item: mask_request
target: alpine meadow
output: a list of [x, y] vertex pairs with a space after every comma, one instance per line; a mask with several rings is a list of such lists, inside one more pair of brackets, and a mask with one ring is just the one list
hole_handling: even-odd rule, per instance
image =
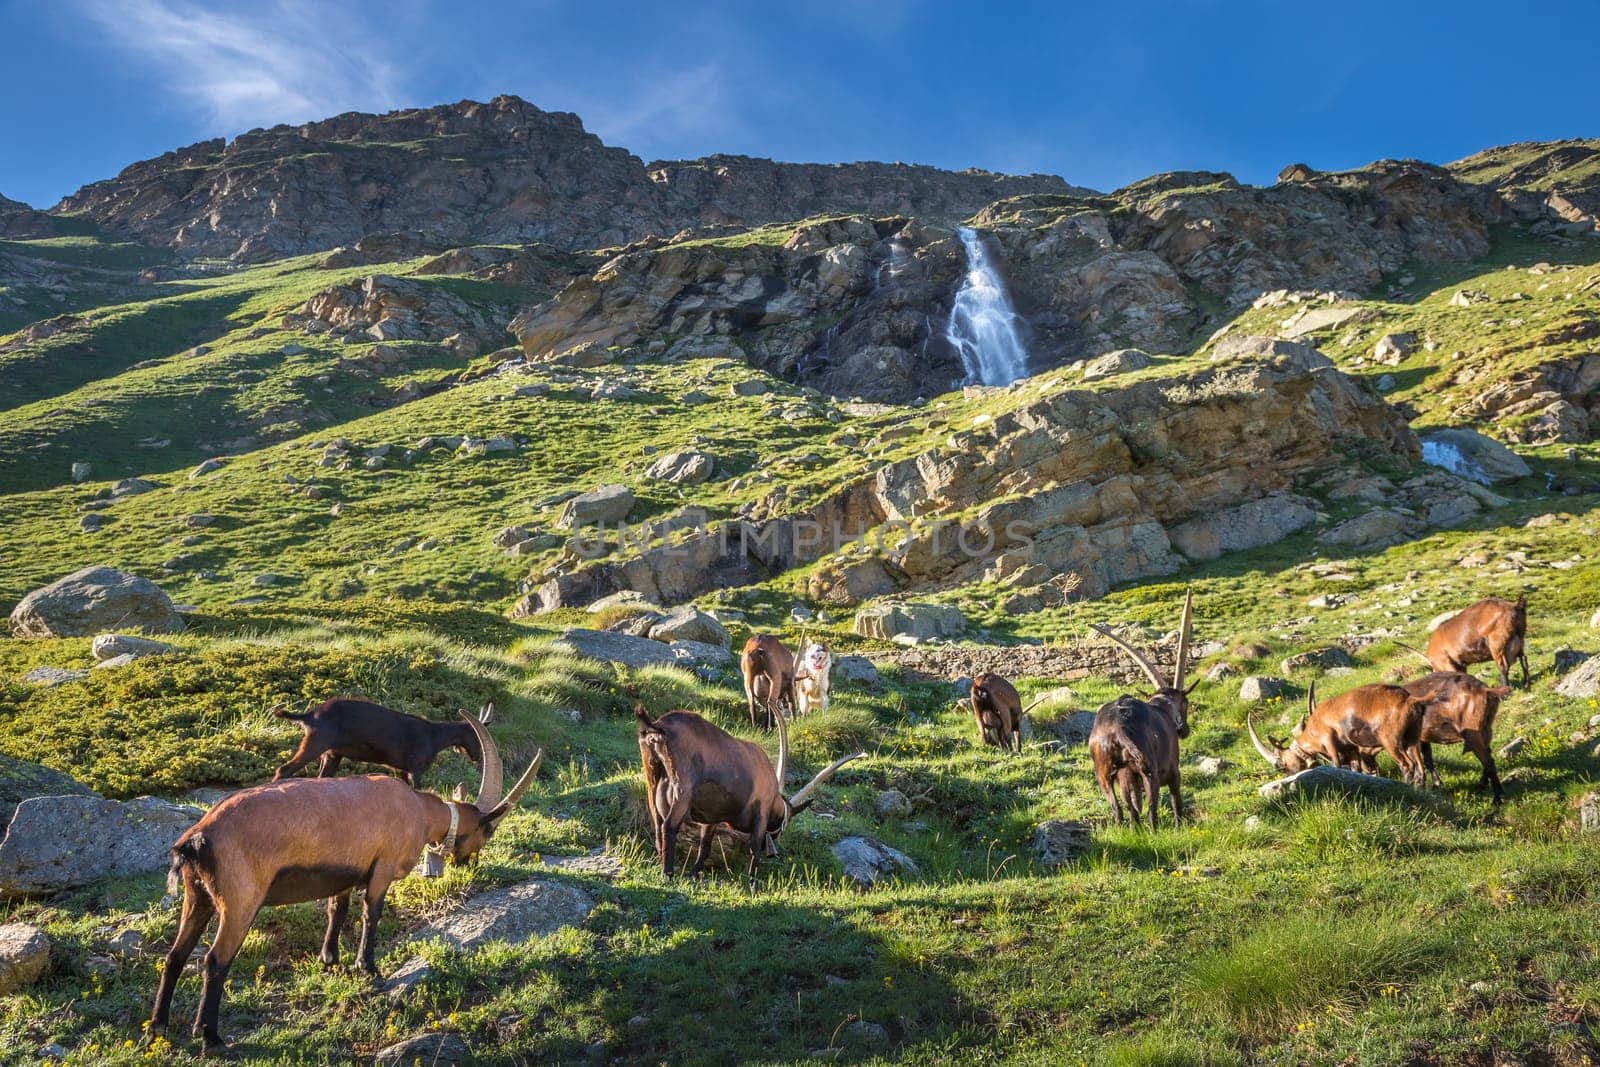
[[0, 196], [0, 724], [0, 1061], [21, 1063], [598, 1064], [1595, 1065], [1600, 1049], [1600, 139], [1513, 143], [1443, 163], [1390, 159], [1336, 172], [1290, 162], [1270, 185], [1184, 170], [1101, 192], [1058, 177], [892, 163], [796, 164], [732, 154], [647, 163], [561, 113], [509, 96], [250, 130], [136, 162], [42, 210]]

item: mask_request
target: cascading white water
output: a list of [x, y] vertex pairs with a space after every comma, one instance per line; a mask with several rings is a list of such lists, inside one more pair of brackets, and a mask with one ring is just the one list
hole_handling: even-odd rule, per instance
[[958, 352], [969, 384], [1006, 385], [1027, 375], [1027, 352], [1019, 333], [1019, 319], [1000, 276], [991, 263], [988, 251], [974, 230], [962, 226], [958, 231], [967, 256], [968, 272], [952, 306], [946, 333], [947, 340]]

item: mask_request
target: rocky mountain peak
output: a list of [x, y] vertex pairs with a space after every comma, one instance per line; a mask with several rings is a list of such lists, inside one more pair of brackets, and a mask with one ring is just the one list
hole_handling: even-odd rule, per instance
[[472, 101], [374, 115], [352, 112], [305, 124], [252, 130], [229, 141], [207, 140], [133, 165], [64, 199], [54, 211], [84, 214], [114, 233], [191, 256], [253, 262], [350, 245], [366, 234], [422, 230], [455, 244], [544, 242], [569, 250], [614, 246], [710, 225], [753, 226], [826, 212], [900, 213], [954, 220], [1004, 196], [1036, 191], [1068, 193], [1076, 190], [1054, 175], [1009, 176], [974, 170], [956, 172], [900, 163], [796, 164], [732, 155], [646, 164], [623, 148], [608, 147], [573, 114], [545, 111], [513, 95]]

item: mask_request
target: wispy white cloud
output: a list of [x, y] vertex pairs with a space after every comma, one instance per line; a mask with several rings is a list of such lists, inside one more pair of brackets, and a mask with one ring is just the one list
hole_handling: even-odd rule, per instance
[[382, 39], [378, 27], [361, 25], [353, 4], [321, 5], [301, 0], [274, 0], [229, 10], [216, 10], [194, 0], [79, 0], [75, 7], [102, 33], [108, 45], [142, 66], [174, 95], [176, 104], [230, 129], [315, 119], [350, 110], [382, 110], [394, 107], [400, 94], [401, 76], [376, 48], [360, 42]]

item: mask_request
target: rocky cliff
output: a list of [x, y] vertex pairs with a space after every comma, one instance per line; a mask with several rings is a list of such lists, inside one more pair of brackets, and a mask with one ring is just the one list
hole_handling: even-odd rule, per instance
[[[881, 467], [798, 509], [779, 490], [735, 521], [712, 525], [660, 546], [596, 561], [573, 560], [532, 576], [533, 591], [517, 607], [524, 614], [582, 605], [622, 589], [633, 589], [660, 603], [678, 603], [720, 586], [744, 585], [777, 571], [812, 564], [807, 593], [817, 601], [846, 605], [886, 595], [921, 592], [979, 581], [1003, 582], [1019, 600], [1007, 610], [1030, 611], [1071, 598], [1100, 596], [1116, 584], [1177, 571], [1186, 562], [1270, 544], [1322, 520], [1310, 489], [1338, 500], [1380, 498], [1404, 509], [1416, 527], [1461, 522], [1481, 508], [1477, 487], [1438, 473], [1397, 485], [1359, 470], [1360, 458], [1407, 466], [1417, 459], [1419, 446], [1400, 413], [1310, 348], [1263, 340], [1210, 368], [1096, 392], [1045, 380], [1005, 411], [934, 446]], [[1376, 543], [1396, 532], [1373, 519], [1342, 543]]]
[[599, 248], [713, 224], [753, 225], [826, 211], [907, 212], [942, 218], [965, 217], [996, 198], [1031, 191], [1070, 192], [1072, 188], [1055, 176], [1020, 177], [889, 164], [794, 165], [736, 156], [646, 165], [623, 149], [607, 147], [572, 114], [547, 112], [513, 96], [500, 96], [486, 103], [468, 102], [375, 115], [351, 113], [299, 126], [250, 131], [232, 141], [209, 140], [127, 167], [114, 178], [87, 186], [58, 205], [56, 212], [83, 213], [116, 233], [193, 256], [230, 258], [243, 263], [330, 249], [378, 232], [425, 231], [446, 245], [540, 241], [568, 249]]
[[[1467, 262], [1486, 253], [1489, 226], [1523, 211], [1485, 186], [1462, 182], [1440, 166], [1387, 160], [1353, 172], [1320, 175], [1300, 166], [1271, 188], [1244, 187], [1227, 174], [1190, 172], [1157, 176], [1107, 196], [1032, 194], [996, 201], [972, 219], [1003, 269], [1015, 303], [1030, 332], [1031, 371], [1036, 372], [1127, 346], [1166, 353], [1194, 347], [1225, 316], [1270, 290], [1367, 290], [1411, 260]], [[924, 219], [900, 217], [814, 220], [798, 227], [777, 245], [761, 233], [629, 250], [512, 321], [509, 328], [533, 359], [591, 340], [628, 347], [654, 337], [656, 345], [695, 345], [695, 338], [731, 337], [755, 366], [837, 394], [901, 401], [942, 391], [958, 381], [963, 370], [945, 337], [950, 307], [968, 265], [951, 228]]]

